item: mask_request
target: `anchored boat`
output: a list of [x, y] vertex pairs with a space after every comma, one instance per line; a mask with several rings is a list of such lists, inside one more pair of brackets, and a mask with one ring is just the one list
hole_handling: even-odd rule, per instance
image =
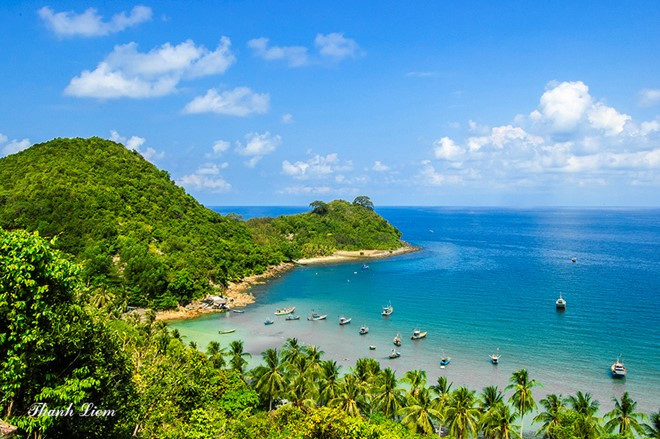
[[342, 317], [339, 318], [339, 325], [345, 325], [350, 323], [352, 319], [351, 318], [347, 318], [342, 316]]
[[491, 363], [497, 365], [501, 356], [499, 353], [499, 348], [497, 348], [497, 350], [495, 354], [491, 354], [490, 357]]
[[612, 364], [611, 369], [611, 373], [613, 378], [623, 378], [627, 375], [627, 370], [621, 360], [621, 356], [619, 356], [616, 361]]
[[392, 349], [390, 355], [389, 353], [389, 358], [392, 359], [400, 357], [400, 352], [395, 350], [396, 349]]
[[309, 317], [308, 315], [307, 320], [312, 321], [324, 320], [326, 319], [328, 315], [327, 314], [323, 315], [319, 315], [319, 314], [315, 312], [310, 315]]
[[381, 315], [386, 317], [391, 315], [393, 312], [393, 307], [390, 302], [388, 305], [389, 306], [383, 306]]
[[440, 361], [441, 366], [445, 366], [449, 364], [451, 359], [450, 357], [446, 356], [444, 350], [443, 352]]
[[299, 320], [300, 318], [300, 316], [289, 315], [284, 319], [288, 321]]
[[393, 341], [394, 345], [399, 346], [401, 346], [401, 338], [400, 334], [398, 334], [394, 337]]
[[363, 325], [360, 329], [359, 333], [360, 335], [364, 335], [368, 333], [369, 332], [369, 328], [365, 325]]
[[277, 316], [285, 315], [293, 313], [295, 309], [295, 305], [294, 307], [290, 307], [279, 309], [278, 308], [274, 314]]
[[275, 322], [271, 319], [266, 319], [268, 320], [264, 321], [264, 325], [271, 325]]
[[426, 337], [427, 333], [427, 331], [421, 332], [420, 330], [416, 329], [414, 329], [413, 334], [411, 337], [412, 340], [416, 340], [421, 339]]
[[556, 301], [556, 309], [559, 310], [565, 310], [566, 308], [566, 300], [562, 298], [562, 295], [560, 291], [560, 295], [559, 297]]
[[221, 334], [227, 334], [232, 333], [236, 331], [235, 327], [234, 329], [232, 329], [222, 330], [217, 333]]

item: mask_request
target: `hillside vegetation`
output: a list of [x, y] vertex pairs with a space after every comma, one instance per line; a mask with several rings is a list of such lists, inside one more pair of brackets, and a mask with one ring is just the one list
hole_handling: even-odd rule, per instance
[[123, 303], [166, 308], [203, 296], [216, 285], [221, 286], [249, 275], [263, 272], [267, 266], [302, 257], [326, 254], [337, 249], [389, 249], [401, 246], [400, 233], [367, 206], [340, 201], [328, 203], [326, 210], [273, 219], [261, 219], [244, 222], [234, 215], [223, 216], [204, 207], [173, 182], [167, 172], [158, 169], [139, 154], [117, 143], [99, 138], [57, 139], [33, 146], [19, 153], [0, 159], [0, 228], [36, 231], [42, 236], [57, 237], [54, 245], [83, 264], [85, 282]]

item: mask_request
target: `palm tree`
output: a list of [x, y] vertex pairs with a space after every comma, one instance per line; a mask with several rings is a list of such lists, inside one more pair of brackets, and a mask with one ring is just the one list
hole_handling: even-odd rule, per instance
[[520, 438], [520, 435], [515, 430], [513, 425], [517, 418], [518, 414], [510, 410], [509, 406], [500, 401], [494, 405], [484, 414], [483, 427], [485, 437], [495, 439], [505, 439]]
[[318, 378], [322, 376], [321, 362], [321, 358], [324, 353], [318, 346], [309, 346], [306, 350], [307, 363], [308, 371], [314, 378]]
[[243, 353], [243, 341], [239, 340], [233, 340], [229, 345], [229, 351], [225, 354], [231, 357], [229, 363], [232, 369], [238, 371], [243, 376], [245, 367], [247, 365], [247, 361], [242, 357], [251, 357], [250, 353]]
[[466, 387], [462, 386], [452, 393], [447, 405], [444, 416], [445, 424], [449, 427], [450, 433], [458, 439], [463, 439], [471, 434], [476, 436], [480, 411], [475, 405], [477, 401], [473, 391], [468, 390]]
[[409, 383], [411, 386], [409, 393], [413, 398], [416, 398], [418, 394], [426, 385], [427, 380], [426, 375], [426, 371], [420, 370], [411, 370], [406, 372], [403, 379], [404, 381]]
[[569, 396], [566, 401], [573, 410], [580, 415], [580, 421], [575, 427], [581, 437], [586, 438], [596, 438], [600, 436], [602, 428], [601, 429], [600, 423], [601, 419], [595, 416], [599, 408], [599, 401], [593, 400], [591, 394], [578, 391], [575, 396]]
[[605, 425], [605, 429], [610, 433], [617, 429], [618, 434], [630, 438], [634, 437], [634, 433], [643, 434], [644, 430], [639, 421], [646, 417], [643, 413], [635, 412], [636, 402], [630, 398], [627, 391], [622, 396], [620, 401], [613, 397], [612, 400], [615, 404], [615, 408], [604, 416], [610, 419]]
[[480, 396], [479, 406], [482, 413], [485, 413], [493, 407], [499, 403], [503, 402], [503, 393], [499, 390], [497, 386], [489, 386], [484, 388]]
[[311, 407], [315, 404], [316, 391], [316, 387], [314, 382], [310, 375], [305, 373], [300, 373], [290, 380], [289, 389], [287, 393], [287, 396], [291, 401], [293, 405], [299, 408]]
[[402, 406], [403, 398], [403, 389], [397, 387], [398, 381], [395, 372], [388, 367], [380, 372], [375, 379], [376, 383], [374, 387], [374, 397], [373, 401], [375, 406], [386, 418], [393, 419]]
[[512, 402], [520, 417], [520, 438], [523, 434], [523, 418], [525, 414], [532, 411], [537, 406], [532, 395], [532, 388], [541, 385], [534, 380], [531, 380], [526, 369], [521, 369], [514, 372], [510, 380], [511, 384], [506, 389], [513, 389], [514, 393], [511, 397], [509, 401]]
[[546, 398], [541, 400], [540, 403], [544, 408], [545, 410], [537, 415], [533, 421], [536, 423], [541, 421], [542, 425], [536, 433], [536, 435], [543, 433], [544, 437], [553, 438], [549, 433], [551, 429], [559, 424], [559, 418], [560, 414], [565, 408], [565, 401], [561, 395], [550, 394], [546, 396]]
[[651, 415], [650, 417], [651, 423], [649, 424], [645, 424], [644, 427], [647, 437], [655, 439], [660, 439], [660, 409], [658, 412]]
[[207, 354], [214, 367], [218, 369], [222, 368], [226, 366], [226, 362], [223, 356], [225, 353], [225, 349], [221, 349], [219, 342], [215, 341], [210, 341], [207, 347]]
[[299, 358], [303, 354], [304, 348], [299, 342], [297, 338], [288, 338], [285, 343], [282, 349], [283, 357], [282, 355], [283, 361], [293, 364], [295, 364]]
[[358, 379], [353, 375], [350, 374], [345, 376], [336, 397], [329, 402], [329, 407], [337, 407], [349, 415], [349, 416], [360, 417], [361, 413], [359, 407], [363, 400], [364, 389]]
[[281, 369], [281, 363], [276, 349], [269, 349], [262, 354], [264, 364], [257, 367], [254, 371], [256, 382], [255, 386], [259, 393], [266, 396], [269, 402], [269, 411], [271, 411], [273, 401], [284, 392], [285, 384]]
[[356, 362], [353, 373], [358, 379], [361, 383], [365, 384], [370, 383], [375, 376], [380, 372], [380, 365], [378, 361], [374, 359], [366, 358], [359, 358]]
[[337, 365], [336, 361], [325, 360], [320, 363], [322, 373], [321, 374], [321, 379], [319, 382], [319, 401], [322, 406], [326, 404], [337, 396], [340, 387], [339, 376], [341, 366]]
[[407, 398], [407, 406], [401, 409], [400, 413], [404, 416], [401, 422], [409, 428], [413, 433], [432, 434], [434, 431], [433, 420], [439, 421], [442, 416], [441, 412], [435, 408], [428, 388], [423, 387], [418, 389], [414, 397], [411, 392]]

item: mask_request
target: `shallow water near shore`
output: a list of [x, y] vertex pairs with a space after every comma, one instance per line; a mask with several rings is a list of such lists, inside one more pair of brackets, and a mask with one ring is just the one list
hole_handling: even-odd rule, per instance
[[[601, 413], [612, 408], [611, 398], [628, 391], [642, 412], [657, 411], [660, 405], [660, 210], [539, 209], [535, 210], [447, 208], [382, 208], [377, 211], [402, 231], [404, 240], [423, 247], [422, 251], [387, 259], [367, 261], [370, 268], [362, 271], [360, 263], [309, 266], [299, 267], [272, 281], [252, 289], [258, 303], [248, 306], [243, 314], [232, 313], [216, 314], [169, 324], [202, 349], [213, 339], [225, 346], [232, 340], [241, 338], [252, 357], [250, 366], [257, 365], [265, 348], [279, 348], [289, 336], [308, 344], [320, 346], [326, 359], [335, 359], [347, 371], [359, 357], [375, 358], [397, 370], [398, 376], [411, 369], [426, 369], [430, 383], [443, 374], [456, 385], [465, 384], [477, 391], [490, 384], [505, 387], [513, 371], [524, 367], [545, 387], [535, 390], [536, 399], [547, 393], [571, 394], [578, 390], [589, 391], [601, 404]], [[247, 217], [304, 211], [304, 208], [222, 208], [214, 208], [223, 213], [234, 212]], [[629, 371], [625, 380], [612, 380], [608, 368], [620, 353]], [[273, 315], [275, 308], [295, 305], [300, 321], [289, 321]], [[387, 358], [395, 334], [402, 333], [401, 357], [392, 361]], [[566, 312], [556, 312], [554, 303], [560, 291], [567, 302]], [[428, 332], [428, 338], [414, 342], [409, 339], [414, 327]], [[305, 319], [313, 310], [329, 316], [326, 321], [309, 322]], [[499, 347], [502, 357], [499, 366], [491, 365], [487, 357]], [[391, 301], [395, 313], [387, 319], [380, 315], [381, 307]], [[439, 360], [443, 351], [452, 358], [450, 365], [441, 370]], [[338, 326], [338, 316], [352, 317], [351, 325]], [[361, 324], [369, 325], [369, 335], [358, 335]], [[237, 328], [233, 334], [218, 335], [219, 330]], [[275, 324], [266, 327], [263, 323], [266, 318], [274, 318]]]

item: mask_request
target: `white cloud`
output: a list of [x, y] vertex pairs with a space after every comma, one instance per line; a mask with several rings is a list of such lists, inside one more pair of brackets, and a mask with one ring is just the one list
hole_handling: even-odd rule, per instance
[[230, 50], [231, 41], [226, 37], [222, 37], [218, 46], [213, 52], [201, 45], [197, 46], [191, 39], [174, 46], [168, 43], [145, 53], [139, 52], [135, 42], [115, 46], [113, 50], [93, 71], [85, 70], [78, 76], [73, 78], [63, 92], [71, 96], [105, 99], [122, 98], [146, 98], [162, 96], [173, 93], [181, 80], [224, 73], [235, 61], [235, 57]]
[[373, 167], [372, 165], [372, 170], [378, 172], [384, 172], [390, 170], [390, 167], [377, 160], [378, 161], [375, 161]]
[[222, 140], [218, 140], [213, 144], [212, 148], [212, 152], [211, 156], [217, 157], [221, 156], [224, 152], [228, 151], [230, 147], [230, 143], [227, 141]]
[[195, 173], [183, 176], [177, 183], [178, 184], [189, 190], [207, 191], [207, 190], [213, 193], [221, 193], [230, 191], [232, 187], [227, 181], [208, 170], [215, 171], [216, 169], [205, 167], [200, 167]]
[[150, 147], [143, 148], [146, 141], [145, 137], [133, 136], [129, 138], [122, 136], [115, 130], [111, 130], [110, 140], [124, 145], [128, 149], [133, 150], [139, 153], [147, 160], [151, 162], [164, 158], [164, 152], [157, 152], [154, 148]]
[[8, 142], [8, 137], [0, 132], [0, 144], [1, 152], [0, 156], [5, 156], [17, 153], [30, 147], [32, 144], [28, 138], [21, 139], [23, 140], [14, 139]]
[[421, 181], [425, 184], [433, 186], [440, 186], [448, 184], [456, 185], [462, 182], [462, 177], [455, 175], [445, 175], [436, 171], [434, 167], [428, 163], [422, 162], [423, 167], [419, 174]]
[[405, 74], [406, 77], [409, 77], [424, 78], [437, 76], [437, 72], [433, 71], [410, 71]]
[[343, 33], [330, 33], [325, 35], [318, 33], [315, 39], [315, 44], [322, 56], [334, 59], [339, 60], [349, 57], [355, 57], [359, 55], [359, 47], [355, 40], [344, 37]]
[[327, 194], [334, 190], [327, 186], [304, 186], [298, 185], [300, 186], [293, 186], [287, 187], [280, 191], [280, 193], [297, 195], [310, 194]]
[[55, 12], [47, 6], [38, 10], [38, 15], [55, 34], [61, 37], [66, 37], [81, 36], [85, 37], [102, 36], [122, 31], [128, 28], [150, 20], [152, 17], [152, 12], [151, 8], [137, 4], [128, 15], [124, 12], [115, 15], [108, 21], [104, 21], [102, 16], [98, 15], [96, 9], [90, 8], [79, 14], [72, 11], [62, 12]]
[[631, 120], [630, 116], [618, 112], [613, 108], [605, 105], [601, 103], [597, 103], [589, 110], [588, 119], [592, 127], [605, 131], [606, 135], [615, 135], [622, 132], [626, 123]]
[[236, 151], [241, 155], [250, 157], [249, 161], [246, 163], [248, 167], [253, 167], [266, 155], [274, 151], [281, 142], [282, 138], [278, 135], [272, 136], [269, 131], [261, 134], [257, 133], [250, 133], [245, 135], [246, 141], [245, 145], [238, 141]]
[[434, 149], [434, 154], [436, 158], [444, 160], [453, 160], [461, 156], [464, 152], [463, 148], [459, 147], [453, 140], [447, 137], [442, 137], [441, 139], [437, 140], [433, 143]]
[[294, 67], [300, 67], [308, 64], [308, 48], [301, 46], [269, 46], [269, 39], [263, 37], [250, 40], [247, 44], [253, 51], [255, 55], [263, 59], [271, 61], [274, 60], [286, 60], [289, 66]]
[[205, 95], [196, 97], [186, 105], [183, 111], [188, 114], [203, 113], [207, 112], [225, 115], [243, 117], [253, 114], [262, 114], [267, 112], [269, 108], [270, 99], [268, 94], [260, 94], [253, 92], [249, 87], [238, 87], [231, 90], [224, 91], [220, 93], [215, 89], [209, 89]]
[[288, 113], [284, 114], [283, 114], [281, 118], [281, 122], [284, 124], [290, 124], [294, 122], [294, 119], [292, 114]]
[[592, 103], [592, 99], [589, 93], [588, 87], [581, 81], [565, 82], [558, 84], [551, 83], [549, 88], [544, 92], [540, 99], [539, 109], [531, 113], [530, 117], [534, 120], [545, 120], [549, 122], [554, 130], [561, 132], [571, 131], [576, 127]]
[[315, 178], [322, 178], [327, 177], [336, 172], [348, 170], [352, 168], [352, 164], [349, 162], [342, 164], [337, 153], [332, 153], [325, 156], [316, 155], [305, 161], [297, 161], [293, 163], [286, 160], [282, 163], [282, 172], [287, 175], [300, 179]]
[[648, 88], [640, 91], [639, 95], [640, 99], [640, 105], [645, 106], [650, 106], [655, 105], [660, 103], [660, 89], [648, 89]]

